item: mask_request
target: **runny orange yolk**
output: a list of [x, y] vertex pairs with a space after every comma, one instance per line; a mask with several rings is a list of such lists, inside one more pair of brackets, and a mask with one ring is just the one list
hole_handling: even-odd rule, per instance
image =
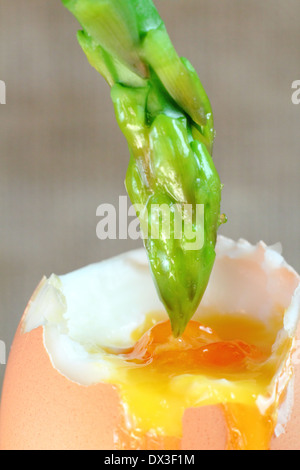
[[[269, 448], [276, 422], [276, 414], [280, 397], [275, 398], [264, 414], [258, 409], [257, 400], [259, 396], [268, 397], [268, 387], [276, 371], [279, 363], [275, 360], [270, 361], [271, 348], [276, 336], [275, 330], [269, 332], [264, 325], [246, 318], [240, 321], [238, 316], [226, 318], [226, 324], [222, 329], [222, 321], [216, 315], [209, 323], [215, 325], [214, 330], [196, 321], [191, 321], [181, 338], [173, 338], [170, 322], [160, 322], [145, 332], [131, 349], [119, 352], [118, 357], [122, 359], [122, 364], [112, 382], [118, 387], [124, 407], [124, 415], [122, 424], [116, 434], [116, 446], [125, 449], [180, 449], [182, 434], [182, 419], [186, 409], [209, 405], [218, 405], [222, 407], [228, 427], [228, 449], [262, 450]], [[251, 342], [251, 338], [261, 340]]]

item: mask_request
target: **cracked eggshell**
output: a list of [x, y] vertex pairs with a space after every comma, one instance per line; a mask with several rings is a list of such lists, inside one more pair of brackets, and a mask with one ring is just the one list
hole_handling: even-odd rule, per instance
[[[155, 291], [144, 250], [137, 250], [60, 277], [54, 276], [42, 280], [29, 302], [16, 333], [7, 365], [0, 411], [0, 450], [45, 449], [114, 449], [115, 431], [121, 422], [122, 408], [117, 390], [114, 386], [100, 382], [110, 375], [110, 368], [114, 367], [102, 348], [107, 347], [126, 347], [132, 344], [131, 333], [143, 323], [146, 313], [163, 309]], [[278, 246], [269, 248], [263, 243], [254, 246], [243, 240], [236, 242], [219, 236], [217, 247], [217, 258], [210, 282], [196, 317], [201, 319], [201, 309], [212, 308], [224, 313], [240, 311], [250, 312], [261, 320], [268, 322], [279, 305], [285, 309], [284, 331], [279, 333], [276, 341], [280, 341], [280, 333], [295, 336], [299, 320], [300, 300], [299, 276], [283, 259]], [[226, 423], [221, 406], [206, 406], [186, 410], [183, 420], [182, 449], [216, 450], [226, 448], [228, 439]], [[275, 450], [300, 450], [300, 358], [295, 350], [293, 358], [294, 375], [285, 392], [285, 397], [279, 411], [277, 424], [271, 446]], [[89, 355], [89, 348], [98, 348], [98, 353]]]

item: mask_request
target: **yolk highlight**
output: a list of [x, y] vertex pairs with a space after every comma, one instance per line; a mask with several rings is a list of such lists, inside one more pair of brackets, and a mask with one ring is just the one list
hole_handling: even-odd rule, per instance
[[172, 335], [171, 327], [169, 322], [160, 323], [155, 326], [138, 341], [132, 350], [123, 356], [125, 360], [130, 361], [136, 364], [142, 364], [156, 368], [158, 372], [167, 372], [184, 373], [200, 371], [207, 368], [211, 370], [214, 368], [229, 368], [232, 370], [246, 370], [248, 362], [254, 363], [263, 359], [263, 355], [259, 349], [240, 340], [230, 341], [222, 341], [210, 328], [206, 327], [195, 321], [191, 321], [188, 325], [182, 337], [176, 339]]

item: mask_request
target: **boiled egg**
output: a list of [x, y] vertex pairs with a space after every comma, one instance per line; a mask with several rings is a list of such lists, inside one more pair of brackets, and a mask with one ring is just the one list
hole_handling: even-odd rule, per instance
[[0, 412], [0, 449], [68, 449], [79, 449], [254, 450], [300, 450], [300, 374], [297, 333], [300, 309], [300, 277], [285, 261], [278, 246], [268, 247], [261, 242], [254, 246], [244, 240], [235, 241], [219, 236], [217, 246], [217, 258], [206, 293], [196, 314], [181, 337], [174, 339], [166, 312], [156, 293], [144, 250], [136, 250], [65, 275], [43, 278], [28, 304], [16, 334], [7, 365]]

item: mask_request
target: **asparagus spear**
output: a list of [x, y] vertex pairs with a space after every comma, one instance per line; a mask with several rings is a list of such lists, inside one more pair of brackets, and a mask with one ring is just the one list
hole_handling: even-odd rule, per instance
[[[138, 207], [144, 207], [138, 214], [145, 237], [144, 242], [157, 291], [169, 315], [174, 336], [180, 336], [199, 305], [207, 286], [214, 263], [217, 232], [220, 222], [221, 183], [212, 159], [214, 132], [213, 114], [210, 103], [196, 72], [188, 60], [179, 57], [172, 44], [164, 24], [151, 0], [62, 0], [64, 4], [77, 18], [83, 29], [78, 34], [78, 40], [92, 66], [105, 78], [111, 88], [111, 95], [118, 123], [127, 140], [130, 153], [130, 160], [126, 178], [126, 187], [132, 203]], [[175, 229], [176, 213], [189, 206], [191, 211], [183, 210], [183, 220], [189, 222], [196, 237], [204, 231], [204, 242], [196, 249], [190, 249], [190, 239], [185, 231], [186, 223], [181, 224], [182, 236], [178, 237]], [[162, 214], [151, 211], [154, 207], [167, 207], [171, 216], [171, 228], [168, 232], [163, 228], [159, 238], [155, 236]], [[198, 205], [204, 205], [204, 227], [196, 217]]]

